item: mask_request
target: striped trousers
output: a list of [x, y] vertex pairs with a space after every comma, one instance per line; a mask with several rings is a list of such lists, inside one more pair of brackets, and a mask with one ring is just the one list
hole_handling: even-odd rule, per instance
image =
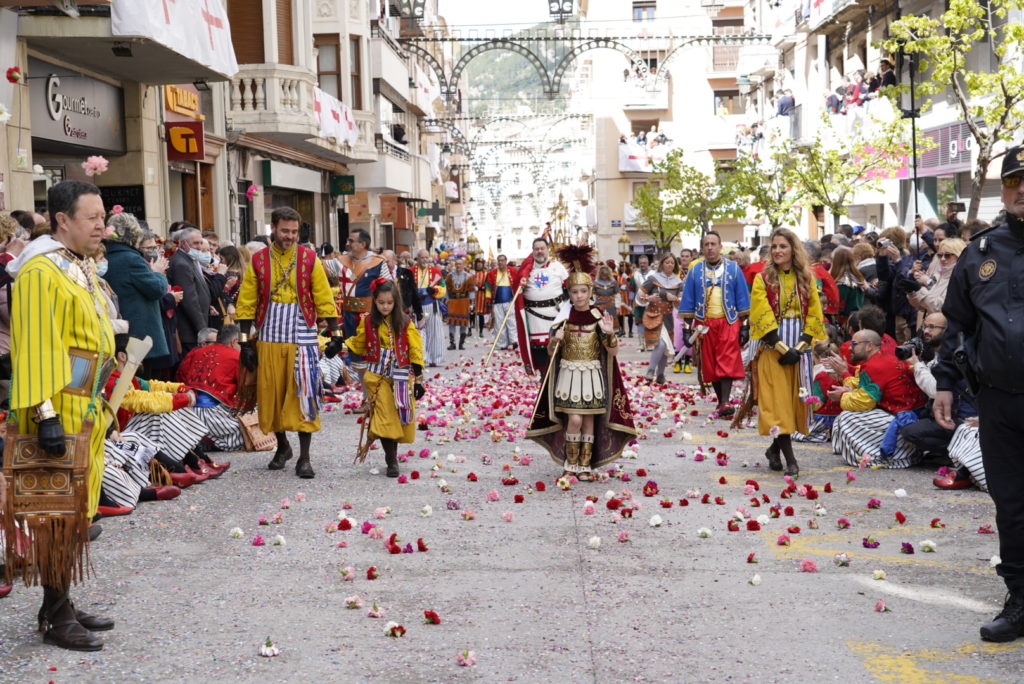
[[881, 443], [890, 422], [895, 419], [893, 415], [881, 409], [875, 409], [868, 411], [843, 411], [835, 420], [832, 431], [832, 444], [834, 452], [840, 455], [848, 466], [858, 466], [864, 456], [871, 457], [867, 465], [894, 468], [907, 468], [915, 464], [920, 458], [916, 449], [901, 437], [897, 439], [896, 449], [891, 460], [887, 462], [879, 459]]

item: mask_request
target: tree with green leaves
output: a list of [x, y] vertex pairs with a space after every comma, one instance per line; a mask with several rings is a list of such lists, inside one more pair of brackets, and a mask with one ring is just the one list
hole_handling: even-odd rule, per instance
[[[972, 135], [976, 156], [968, 218], [976, 218], [989, 165], [1004, 153], [1004, 145], [1012, 141], [1024, 124], [1024, 76], [1019, 67], [1024, 44], [1024, 27], [1018, 19], [1024, 7], [1024, 0], [948, 0], [948, 9], [938, 18], [911, 13], [889, 25], [890, 38], [881, 44], [892, 54], [902, 52], [915, 57], [917, 70], [928, 75], [916, 82], [916, 92], [926, 97], [952, 95]], [[971, 54], [983, 54], [982, 67], [976, 70], [970, 68]], [[905, 92], [908, 86], [904, 84], [898, 87]]]
[[654, 241], [659, 252], [671, 251], [673, 243], [683, 234], [705, 234], [714, 222], [743, 215], [743, 205], [726, 177], [727, 173], [716, 167], [716, 172], [712, 175], [684, 162], [682, 149], [670, 151], [664, 160], [653, 164], [651, 177], [645, 185], [638, 189], [632, 203], [639, 215], [645, 230]]
[[804, 194], [802, 187], [793, 180], [793, 158], [788, 149], [774, 145], [766, 157], [742, 156], [737, 159], [727, 177], [738, 197], [743, 198], [754, 211], [756, 217], [765, 220], [773, 230], [783, 226], [793, 226], [799, 222], [801, 200]]
[[[833, 215], [834, 226], [838, 227], [841, 216], [845, 215], [850, 201], [858, 191], [878, 189], [883, 180], [893, 178], [906, 165], [910, 152], [910, 137], [909, 126], [905, 120], [895, 117], [888, 121], [868, 119], [850, 134], [837, 130], [830, 115], [824, 113], [821, 124], [809, 144], [799, 146], [790, 140], [783, 153], [791, 159], [787, 167], [788, 182], [798, 185], [805, 200], [824, 207]], [[928, 145], [919, 141], [918, 152]]]

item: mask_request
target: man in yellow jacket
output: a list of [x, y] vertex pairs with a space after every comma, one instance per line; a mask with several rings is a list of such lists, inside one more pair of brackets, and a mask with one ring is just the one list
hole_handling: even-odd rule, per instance
[[[33, 241], [6, 269], [15, 277], [12, 294], [12, 379], [10, 403], [20, 433], [36, 435], [41, 459], [31, 459], [19, 449], [5, 455], [4, 472], [9, 492], [4, 518], [8, 570], [18, 563], [28, 584], [43, 584], [44, 597], [38, 620], [45, 642], [70, 650], [97, 651], [104, 643], [92, 632], [114, 628], [114, 621], [78, 612], [67, 595], [71, 584], [83, 580], [90, 521], [97, 509], [104, 466], [103, 459], [107, 419], [101, 409], [99, 395], [114, 354], [114, 335], [91, 256], [100, 247], [106, 216], [99, 189], [90, 183], [68, 180], [50, 187], [47, 200], [52, 232]], [[84, 470], [75, 457], [79, 450], [65, 438], [75, 437], [88, 442], [88, 460]]]
[[[296, 465], [296, 475], [303, 478], [314, 478], [309, 452], [312, 433], [320, 430], [319, 413], [322, 407], [322, 387], [317, 340], [317, 319], [323, 319], [333, 338], [323, 353], [332, 358], [342, 350], [343, 333], [337, 326], [338, 311], [324, 267], [312, 249], [297, 244], [301, 215], [289, 206], [273, 210], [271, 221], [271, 246], [254, 254], [243, 280], [236, 306], [236, 321], [241, 329], [240, 363], [252, 371], [257, 369], [257, 399], [261, 428], [265, 433], [275, 432], [278, 442], [277, 450], [267, 468], [281, 470], [293, 454], [285, 431], [299, 432], [300, 455]], [[259, 340], [254, 344], [248, 336], [254, 322]]]

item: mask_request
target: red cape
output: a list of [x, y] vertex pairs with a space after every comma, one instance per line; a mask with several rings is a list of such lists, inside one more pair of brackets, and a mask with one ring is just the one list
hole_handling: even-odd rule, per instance
[[[514, 298], [514, 306], [517, 329], [518, 346], [525, 370], [528, 375], [532, 375], [535, 371], [532, 359], [528, 335], [526, 327], [524, 297], [521, 292], [519, 296]], [[519, 280], [514, 286], [516, 291], [522, 284], [522, 279], [529, 277], [533, 267], [533, 258], [531, 253], [518, 268]]]

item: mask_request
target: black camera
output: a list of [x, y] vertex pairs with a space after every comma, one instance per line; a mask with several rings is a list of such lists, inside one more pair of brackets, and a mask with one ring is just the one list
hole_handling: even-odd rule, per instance
[[904, 361], [916, 354], [920, 359], [924, 354], [925, 344], [921, 337], [916, 337], [911, 339], [906, 343], [895, 348], [895, 355], [897, 359]]

